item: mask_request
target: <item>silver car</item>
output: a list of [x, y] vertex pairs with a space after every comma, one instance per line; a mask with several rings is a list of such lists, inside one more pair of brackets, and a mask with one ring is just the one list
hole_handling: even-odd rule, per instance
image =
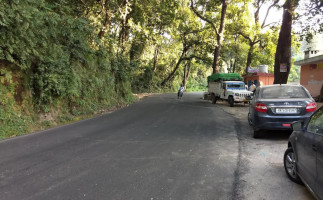
[[293, 85], [284, 84], [280, 85], [270, 85], [257, 87], [256, 91], [252, 100], [249, 107], [248, 119], [249, 125], [253, 127], [254, 132], [253, 133], [253, 138], [260, 138], [262, 130], [292, 130], [291, 124], [296, 121], [300, 121], [304, 122], [309, 119], [313, 112], [316, 110], [317, 106], [314, 100], [309, 93], [303, 86], [299, 85]]

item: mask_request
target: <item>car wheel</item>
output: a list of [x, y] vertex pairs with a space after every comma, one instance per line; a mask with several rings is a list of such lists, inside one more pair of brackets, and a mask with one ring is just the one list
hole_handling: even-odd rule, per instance
[[232, 96], [229, 96], [228, 102], [229, 102], [230, 107], [233, 107], [234, 105], [234, 100]]
[[248, 116], [248, 122], [250, 126], [254, 126], [253, 125], [251, 117], [251, 113], [249, 111]]
[[253, 138], [260, 138], [261, 136], [261, 130], [254, 130], [253, 134]]
[[213, 93], [212, 96], [212, 104], [216, 104], [217, 98]]
[[297, 173], [296, 166], [296, 158], [292, 147], [290, 147], [285, 151], [284, 158], [284, 166], [286, 173], [290, 180], [291, 180], [296, 183], [301, 184], [302, 184], [302, 182], [300, 178]]

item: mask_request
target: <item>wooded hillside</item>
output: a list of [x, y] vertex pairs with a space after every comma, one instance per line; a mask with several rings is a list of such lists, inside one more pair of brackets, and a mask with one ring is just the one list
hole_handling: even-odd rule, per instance
[[133, 93], [144, 92], [174, 91], [182, 82], [188, 90], [203, 90], [206, 83], [206, 77], [213, 72], [245, 72], [247, 67], [262, 64], [269, 65], [270, 71], [274, 69], [274, 58], [280, 27], [280, 23], [267, 23], [266, 18], [260, 18], [259, 12], [268, 12], [281, 6], [277, 1], [260, 0], [250, 1], [235, 0], [231, 1], [223, 0], [210, 1], [202, 0], [23, 0], [1, 0], [0, 6], [0, 138], [16, 135], [35, 130], [33, 127], [45, 127], [74, 120], [79, 116], [95, 113], [99, 110], [131, 103], [135, 100]]

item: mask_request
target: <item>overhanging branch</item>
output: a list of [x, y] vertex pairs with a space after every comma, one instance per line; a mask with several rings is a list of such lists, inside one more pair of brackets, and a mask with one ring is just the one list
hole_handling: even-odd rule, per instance
[[272, 8], [278, 4], [279, 0], [275, 0], [273, 3], [273, 4], [270, 5], [267, 10], [265, 17], [261, 26], [261, 28], [262, 28], [266, 27], [265, 22], [266, 24], [266, 20], [268, 16], [271, 9]]
[[249, 43], [253, 43], [252, 42], [251, 38], [240, 31], [240, 32], [237, 33], [249, 41]]
[[206, 22], [210, 24], [215, 31], [218, 36], [218, 32], [217, 29], [215, 25], [212, 21], [208, 19], [204, 16], [199, 13], [194, 7], [193, 2], [193, 0], [191, 0], [191, 6], [190, 6], [194, 13], [201, 19]]

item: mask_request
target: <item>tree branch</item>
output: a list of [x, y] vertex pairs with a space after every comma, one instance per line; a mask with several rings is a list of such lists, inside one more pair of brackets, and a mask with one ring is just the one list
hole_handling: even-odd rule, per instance
[[214, 23], [213, 22], [202, 15], [195, 9], [193, 4], [193, 0], [191, 0], [191, 6], [190, 6], [193, 11], [198, 17], [204, 21], [209, 23], [215, 31], [218, 36], [218, 32], [216, 27]]
[[255, 14], [254, 12], [255, 23], [256, 25], [259, 21], [259, 12], [262, 5], [261, 2], [264, 0], [258, 0], [254, 3], [256, 4], [254, 5], [256, 9]]
[[261, 28], [264, 28], [274, 24], [278, 24], [280, 22], [272, 22], [270, 23], [265, 25]]
[[276, 6], [278, 4], [279, 0], [276, 0], [273, 2], [274, 3], [270, 5], [267, 10], [265, 17], [261, 26], [261, 28], [264, 28], [265, 26], [266, 20], [272, 7]]
[[206, 59], [203, 58], [195, 55], [192, 55], [188, 57], [184, 57], [183, 60], [192, 60], [193, 58], [196, 59], [205, 61]]
[[253, 43], [252, 42], [251, 38], [240, 31], [240, 32], [237, 33], [249, 41], [249, 43]]
[[172, 71], [168, 76], [166, 79], [164, 79], [160, 85], [163, 86], [165, 86], [167, 82], [173, 78], [175, 74], [175, 73], [179, 67], [182, 61], [183, 61], [183, 56], [187, 53], [185, 52], [187, 51], [183, 50], [181, 55], [175, 67]]

